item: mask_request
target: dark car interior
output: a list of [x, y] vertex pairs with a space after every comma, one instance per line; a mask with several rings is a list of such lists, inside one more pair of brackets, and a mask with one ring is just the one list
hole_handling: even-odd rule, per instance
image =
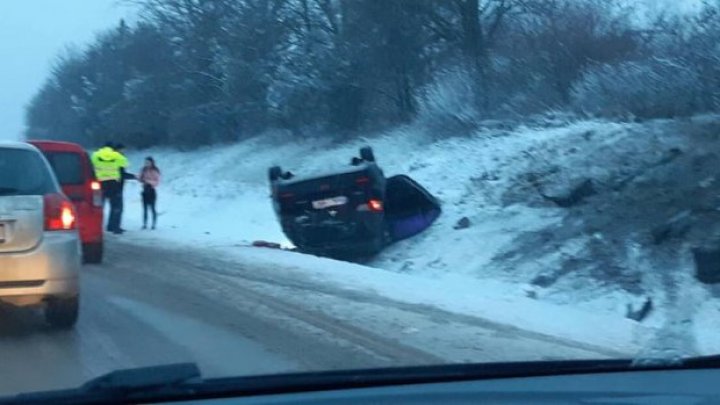
[[439, 216], [441, 212], [440, 202], [423, 187], [407, 175], [397, 175], [387, 179], [385, 208], [386, 212], [386, 220], [390, 229], [392, 240], [401, 240], [416, 235], [429, 227]]

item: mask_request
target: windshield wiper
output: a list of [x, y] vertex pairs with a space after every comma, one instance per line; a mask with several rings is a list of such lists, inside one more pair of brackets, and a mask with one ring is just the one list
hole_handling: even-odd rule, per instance
[[35, 404], [39, 403], [96, 404], [138, 402], [154, 402], [231, 397], [240, 397], [275, 394], [309, 392], [417, 384], [445, 383], [513, 378], [640, 371], [706, 369], [720, 369], [720, 355], [681, 359], [677, 362], [639, 364], [630, 359], [552, 361], [458, 364], [361, 370], [333, 371], [222, 378], [203, 380], [197, 365], [190, 363], [116, 371], [90, 381], [77, 389], [21, 394], [17, 396], [0, 400], [0, 404]]
[[193, 363], [181, 363], [168, 365], [119, 370], [115, 371], [89, 381], [76, 389], [28, 393], [5, 399], [0, 399], [0, 404], [9, 403], [28, 403], [39, 404], [46, 403], [61, 404], [65, 403], [69, 404], [124, 403], [131, 401], [138, 401], [169, 396], [175, 397], [193, 393], [189, 383], [193, 382], [198, 383], [202, 382], [199, 368]]
[[112, 390], [115, 391], [130, 391], [138, 389], [156, 389], [171, 386], [190, 381], [194, 379], [200, 379], [201, 375], [200, 371], [196, 364], [192, 363], [181, 363], [175, 364], [115, 371], [100, 377], [91, 380], [82, 386], [81, 389], [92, 392]]

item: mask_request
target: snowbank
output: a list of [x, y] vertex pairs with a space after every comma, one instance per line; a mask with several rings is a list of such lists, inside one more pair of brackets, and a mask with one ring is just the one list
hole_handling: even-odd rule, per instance
[[[347, 164], [362, 145], [371, 144], [375, 149], [378, 160], [388, 176], [402, 173], [409, 174], [442, 200], [445, 213], [440, 226], [448, 225], [469, 207], [474, 214], [471, 218], [494, 217], [494, 211], [503, 216], [513, 216], [505, 210], [498, 211], [498, 204], [512, 176], [523, 171], [527, 165], [522, 152], [536, 145], [562, 144], [565, 137], [609, 125], [601, 122], [589, 122], [562, 128], [521, 131], [517, 133], [482, 133], [474, 137], [431, 142], [426, 135], [411, 128], [404, 128], [368, 139], [362, 139], [337, 145], [325, 140], [312, 139], [299, 142], [291, 142], [277, 137], [257, 138], [227, 146], [204, 148], [190, 153], [167, 149], [156, 149], [130, 153], [131, 170], [139, 171], [145, 156], [154, 156], [163, 173], [163, 183], [160, 189], [158, 207], [162, 218], [159, 235], [177, 240], [196, 241], [218, 240], [221, 244], [240, 243], [260, 239], [286, 242], [272, 210], [267, 181], [267, 168], [277, 164], [298, 173], [312, 173]], [[140, 188], [130, 182], [126, 195], [129, 224], [137, 227], [140, 208], [139, 198]], [[543, 211], [534, 215], [518, 217], [516, 221], [526, 227], [531, 219], [543, 222], [543, 218], [554, 214]], [[391, 253], [377, 261], [378, 266], [395, 262], [397, 258]], [[477, 183], [483, 176], [487, 177], [489, 188]], [[490, 226], [484, 233], [497, 234]], [[392, 252], [405, 250], [405, 244]]]
[[[594, 313], [573, 307], [534, 300], [521, 295], [517, 285], [497, 280], [480, 280], [461, 275], [449, 274], [443, 277], [415, 274], [396, 273], [372, 267], [286, 251], [242, 246], [209, 247], [208, 253], [234, 259], [258, 273], [267, 273], [281, 279], [288, 276], [300, 277], [323, 286], [323, 291], [330, 287], [348, 291], [369, 292], [404, 303], [423, 306], [429, 306], [453, 313], [480, 318], [503, 327], [513, 327], [527, 331], [574, 341], [630, 356], [638, 352], [654, 336], [652, 328], [620, 317], [601, 313]], [[132, 231], [135, 241], [142, 244], [165, 243], [151, 234]], [[179, 244], [192, 248], [197, 247], [184, 241]]]
[[[642, 324], [625, 319], [627, 304], [639, 304], [645, 297], [618, 284], [588, 277], [586, 272], [565, 272], [549, 286], [530, 283], [541, 273], [562, 268], [569, 257], [581, 256], [594, 241], [593, 235], [570, 235], [555, 247], [542, 246], [542, 235], [549, 229], [565, 227], [566, 211], [536, 197], [523, 181], [529, 174], [542, 176], [562, 168], [565, 173], [581, 172], [601, 182], [618, 175], [614, 167], [634, 168], [622, 162], [628, 157], [614, 152], [621, 146], [626, 153], [635, 153], [637, 166], [654, 160], [657, 155], [652, 148], [663, 150], [683, 143], [681, 136], [642, 136], [672, 132], [672, 122], [656, 121], [644, 124], [624, 124], [595, 121], [584, 121], [556, 127], [484, 131], [469, 137], [436, 140], [418, 128], [406, 127], [384, 134], [343, 143], [313, 139], [294, 142], [280, 135], [257, 138], [231, 145], [188, 152], [160, 149], [131, 153], [131, 160], [138, 170], [144, 156], [154, 155], [164, 175], [159, 194], [159, 230], [129, 235], [142, 243], [169, 242], [220, 249], [265, 267], [280, 265], [301, 270], [310, 276], [349, 288], [369, 289], [397, 300], [432, 305], [447, 310], [481, 317], [543, 333], [552, 334], [633, 353], [653, 336], [653, 330], [664, 325], [663, 305]], [[346, 163], [365, 144], [373, 145], [378, 161], [388, 176], [405, 172], [442, 200], [444, 213], [429, 231], [392, 246], [365, 267], [298, 254], [240, 247], [254, 240], [270, 240], [288, 244], [275, 218], [270, 201], [266, 173], [268, 167], [278, 164], [297, 173], [313, 173]], [[135, 230], [140, 228], [139, 186], [130, 184], [126, 193], [126, 228]], [[719, 351], [715, 332], [696, 322], [698, 345], [704, 352]], [[521, 238], [540, 238], [537, 254], [513, 252]], [[468, 229], [454, 230], [453, 225], [464, 216], [472, 222]], [[588, 168], [588, 156], [603, 156], [603, 161]]]

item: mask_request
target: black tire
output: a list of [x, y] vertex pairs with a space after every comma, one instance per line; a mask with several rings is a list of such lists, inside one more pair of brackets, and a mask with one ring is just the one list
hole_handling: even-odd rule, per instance
[[280, 166], [274, 166], [270, 168], [268, 172], [270, 181], [272, 182], [276, 181], [281, 178], [283, 174]]
[[364, 161], [371, 162], [375, 162], [375, 156], [372, 148], [368, 146], [360, 148], [360, 156]]
[[79, 296], [69, 298], [55, 298], [48, 301], [44, 313], [46, 322], [52, 327], [56, 329], [70, 329], [76, 324], [79, 314]]
[[99, 242], [95, 243], [87, 243], [82, 245], [83, 259], [84, 263], [91, 264], [98, 264], [102, 263], [103, 259], [103, 242]]

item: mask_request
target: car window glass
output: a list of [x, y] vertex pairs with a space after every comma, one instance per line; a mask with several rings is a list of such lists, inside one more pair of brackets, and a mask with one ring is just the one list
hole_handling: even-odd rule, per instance
[[45, 155], [53, 168], [60, 184], [63, 185], [79, 185], [84, 184], [83, 170], [81, 157], [79, 154], [71, 152], [46, 152]]
[[46, 165], [39, 154], [30, 150], [4, 149], [0, 149], [0, 196], [5, 195], [41, 195], [53, 192], [55, 187], [52, 180], [51, 175]]

